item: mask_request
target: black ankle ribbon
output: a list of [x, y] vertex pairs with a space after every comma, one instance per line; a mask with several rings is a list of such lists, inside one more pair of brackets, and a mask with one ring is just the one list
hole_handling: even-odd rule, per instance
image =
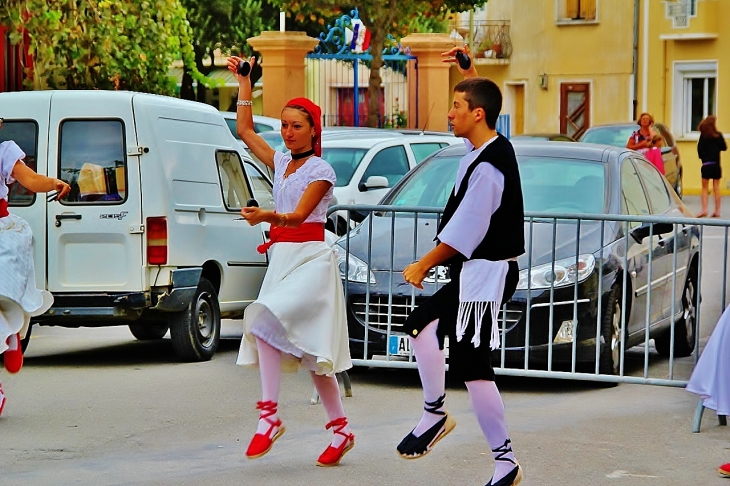
[[314, 155], [314, 149], [311, 149], [311, 150], [304, 152], [296, 154], [291, 154], [291, 158], [294, 160], [298, 160]]

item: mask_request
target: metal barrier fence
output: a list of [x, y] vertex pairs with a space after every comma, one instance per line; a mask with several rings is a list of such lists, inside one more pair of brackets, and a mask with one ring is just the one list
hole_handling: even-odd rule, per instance
[[[520, 259], [520, 280], [517, 291], [499, 312], [501, 347], [493, 352], [493, 362], [496, 374], [623, 383], [635, 383], [684, 387], [698, 358], [701, 331], [708, 335], [725, 307], [727, 292], [728, 242], [728, 221], [651, 216], [593, 215], [574, 213], [525, 213], [526, 252]], [[336, 247], [346, 298], [352, 357], [356, 366], [411, 368], [417, 366], [406, 335], [399, 331], [408, 313], [449, 279], [445, 268], [436, 267], [425, 281], [423, 292], [404, 282], [401, 273], [405, 265], [419, 258], [434, 246], [433, 240], [442, 210], [426, 207], [337, 205], [329, 211], [347, 211], [348, 228], [352, 218], [364, 221], [339, 241]], [[703, 280], [708, 289], [703, 303]]]

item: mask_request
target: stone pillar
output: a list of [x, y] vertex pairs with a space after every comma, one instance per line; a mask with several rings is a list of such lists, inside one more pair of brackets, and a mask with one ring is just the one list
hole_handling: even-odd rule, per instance
[[264, 84], [263, 99], [263, 115], [279, 119], [283, 106], [292, 98], [305, 96], [305, 56], [318, 44], [319, 40], [308, 36], [303, 32], [289, 31], [285, 32], [275, 31], [266, 31], [255, 37], [247, 39], [248, 43], [257, 51], [261, 53], [262, 59], [262, 79]]
[[[452, 103], [452, 94], [449, 90], [450, 82], [450, 64], [442, 62], [441, 53], [449, 50], [453, 45], [453, 41], [448, 34], [420, 33], [415, 33], [401, 39], [401, 45], [410, 48], [411, 54], [418, 58], [418, 129], [424, 129], [442, 131], [448, 131], [448, 124], [447, 115]], [[411, 117], [409, 112], [409, 127]]]

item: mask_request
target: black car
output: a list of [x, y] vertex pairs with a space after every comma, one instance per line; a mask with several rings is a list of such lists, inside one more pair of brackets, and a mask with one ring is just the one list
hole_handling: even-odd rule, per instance
[[[683, 197], [683, 169], [679, 151], [674, 138], [668, 127], [662, 123], [654, 123], [653, 128], [663, 137], [663, 145], [661, 150], [665, 171], [665, 176], [679, 196]], [[633, 132], [639, 128], [636, 123], [624, 123], [620, 124], [614, 124], [600, 125], [589, 128], [582, 136], [579, 141], [584, 143], [605, 144], [620, 147], [625, 147], [629, 138]]]
[[[570, 362], [575, 340], [577, 362], [595, 363], [597, 336], [600, 343], [600, 373], [616, 373], [620, 364], [621, 340], [625, 340], [625, 349], [645, 341], [648, 280], [652, 282], [650, 311], [651, 335], [660, 354], [670, 355], [670, 322], [676, 321], [674, 356], [688, 356], [694, 348], [696, 325], [695, 316], [699, 229], [694, 225], [677, 225], [677, 269], [673, 268], [674, 224], [654, 223], [650, 239], [648, 224], [561, 219], [534, 216], [525, 223], [526, 254], [519, 257], [520, 279], [516, 292], [499, 315], [505, 329], [503, 336], [505, 359], [523, 361], [529, 319], [529, 362]], [[408, 342], [399, 331], [409, 311], [448, 279], [447, 269], [437, 266], [419, 291], [403, 281], [401, 271], [406, 265], [433, 248], [438, 215], [423, 213], [376, 212], [369, 216], [336, 246], [345, 287], [352, 358], [370, 358], [377, 354], [408, 355]], [[526, 212], [673, 216], [693, 217], [656, 168], [634, 151], [614, 147], [562, 142], [514, 143], [520, 170]], [[463, 146], [451, 146], [436, 153], [407, 174], [380, 202], [386, 205], [443, 208], [451, 192], [460, 158], [466, 153]], [[648, 279], [650, 244], [652, 248], [652, 278]], [[624, 274], [626, 278], [626, 301], [622, 297]], [[676, 294], [671, 296], [674, 273]], [[501, 357], [502, 350], [495, 350], [495, 357]], [[388, 327], [393, 334], [387, 343]], [[531, 282], [528, 289], [528, 262]], [[672, 302], [676, 313], [671, 316]]]

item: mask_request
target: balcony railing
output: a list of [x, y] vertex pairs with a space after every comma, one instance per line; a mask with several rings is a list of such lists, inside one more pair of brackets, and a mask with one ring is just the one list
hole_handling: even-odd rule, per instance
[[512, 52], [512, 45], [510, 35], [510, 22], [506, 20], [494, 20], [492, 21], [475, 21], [471, 23], [462, 21], [458, 22], [453, 22], [450, 27], [450, 31], [455, 30], [463, 37], [473, 53], [475, 58], [500, 59], [510, 59]]

